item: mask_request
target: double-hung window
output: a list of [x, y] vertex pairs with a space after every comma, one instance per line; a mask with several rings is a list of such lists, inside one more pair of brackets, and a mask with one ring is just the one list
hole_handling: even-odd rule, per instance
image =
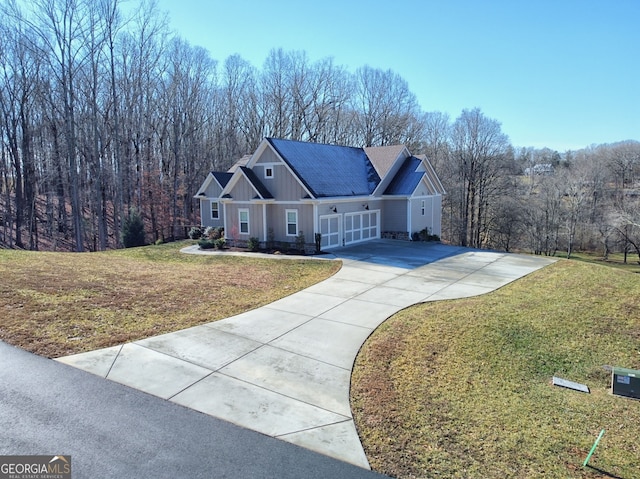
[[211, 204], [211, 219], [219, 219], [219, 203], [215, 201], [212, 201]]
[[298, 236], [298, 210], [285, 210], [286, 220], [286, 232], [287, 236]]
[[239, 232], [242, 234], [249, 234], [250, 230], [249, 225], [249, 210], [247, 209], [239, 209]]

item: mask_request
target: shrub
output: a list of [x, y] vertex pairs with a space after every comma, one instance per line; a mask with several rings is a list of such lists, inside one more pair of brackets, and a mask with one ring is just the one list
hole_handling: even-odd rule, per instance
[[273, 228], [269, 227], [271, 228], [268, 228], [267, 239], [267, 248], [273, 248], [275, 245], [275, 236]]
[[193, 240], [197, 240], [201, 238], [203, 235], [203, 231], [201, 227], [195, 226], [189, 230], [188, 234], [189, 238]]
[[224, 249], [225, 244], [226, 246], [226, 241], [224, 237], [222, 237], [215, 240], [213, 240], [213, 242], [216, 248], [220, 250]]
[[224, 235], [224, 228], [222, 227], [215, 227], [209, 226], [204, 230], [203, 237], [208, 238], [206, 239], [216, 240], [222, 238]]
[[128, 216], [124, 219], [121, 236], [122, 242], [125, 248], [141, 246], [146, 245], [143, 220], [139, 213], [132, 207]]
[[273, 247], [281, 253], [286, 253], [288, 252], [290, 248], [290, 244], [287, 242], [275, 242]]
[[428, 228], [426, 228], [417, 233], [413, 233], [411, 238], [415, 241], [419, 240], [422, 241], [440, 241], [440, 237], [437, 235], [433, 235], [429, 233]]
[[249, 250], [254, 252], [259, 250], [260, 243], [259, 238], [255, 237], [250, 237], [247, 242], [247, 246]]
[[303, 231], [300, 231], [295, 240], [295, 245], [297, 250], [303, 252], [304, 254], [305, 248], [305, 237]]
[[199, 240], [198, 244], [200, 249], [212, 249], [216, 246], [214, 240], [211, 240], [203, 238]]
[[238, 234], [238, 229], [237, 225], [233, 225], [230, 232], [230, 237], [232, 242], [232, 246], [236, 246], [238, 243], [238, 238], [239, 232]]

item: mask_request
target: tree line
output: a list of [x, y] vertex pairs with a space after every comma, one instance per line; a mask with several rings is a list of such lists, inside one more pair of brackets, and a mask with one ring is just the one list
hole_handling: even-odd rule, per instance
[[[595, 237], [609, 248], [632, 248], [637, 242], [633, 211], [638, 175], [638, 143], [630, 142], [563, 154], [531, 149], [514, 150], [497, 120], [487, 118], [479, 109], [465, 110], [453, 122], [444, 113], [424, 111], [400, 74], [364, 66], [352, 72], [328, 58], [312, 62], [303, 51], [271, 50], [260, 69], [235, 54], [218, 63], [206, 49], [191, 45], [169, 31], [167, 19], [152, 1], [142, 1], [129, 18], [123, 12], [121, 0], [33, 0], [23, 5], [11, 0], [2, 0], [0, 14], [0, 246], [32, 249], [101, 250], [122, 246], [121, 229], [133, 212], [143, 218], [148, 242], [183, 237], [186, 226], [198, 223], [197, 203], [191, 198], [209, 170], [224, 170], [245, 154], [252, 153], [264, 136], [354, 146], [406, 144], [413, 153], [426, 153], [449, 191], [445, 198], [443, 239], [451, 243], [510, 250], [525, 249], [549, 255], [561, 248], [591, 245]], [[525, 168], [548, 162], [556, 167], [553, 175], [523, 175]], [[587, 165], [599, 165], [601, 177], [585, 179]], [[574, 179], [575, 192], [565, 191]], [[591, 214], [583, 216], [590, 204]]]

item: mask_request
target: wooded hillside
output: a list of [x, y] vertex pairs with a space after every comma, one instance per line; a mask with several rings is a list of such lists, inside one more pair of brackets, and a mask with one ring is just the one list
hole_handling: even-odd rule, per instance
[[443, 240], [453, 243], [510, 250], [523, 249], [548, 254], [577, 246], [634, 249], [640, 244], [638, 181], [640, 177], [640, 144], [634, 140], [561, 154], [551, 150], [513, 149], [498, 120], [488, 118], [478, 109], [464, 110], [454, 122], [444, 113], [424, 111], [400, 74], [363, 66], [352, 72], [329, 58], [311, 61], [304, 52], [273, 49], [260, 69], [236, 55], [219, 62], [205, 49], [191, 45], [169, 31], [167, 19], [150, 2], [142, 1], [132, 17], [125, 17], [119, 0], [35, 0], [21, 4], [6, 0], [0, 3], [0, 247], [86, 251], [121, 247], [120, 229], [133, 208], [144, 218], [147, 242], [185, 236], [185, 228], [199, 222], [195, 193], [209, 170], [224, 170], [245, 154], [251, 154], [265, 136], [355, 146], [406, 144], [414, 154], [426, 153], [449, 191], [445, 201]]

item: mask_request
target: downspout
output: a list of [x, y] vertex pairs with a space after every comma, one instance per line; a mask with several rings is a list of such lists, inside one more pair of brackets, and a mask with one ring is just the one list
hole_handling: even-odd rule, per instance
[[407, 227], [407, 232], [410, 240], [411, 240], [411, 236], [412, 224], [411, 220], [412, 218], [411, 210], [412, 206], [410, 197], [408, 197], [407, 200], [407, 223], [406, 221]]

